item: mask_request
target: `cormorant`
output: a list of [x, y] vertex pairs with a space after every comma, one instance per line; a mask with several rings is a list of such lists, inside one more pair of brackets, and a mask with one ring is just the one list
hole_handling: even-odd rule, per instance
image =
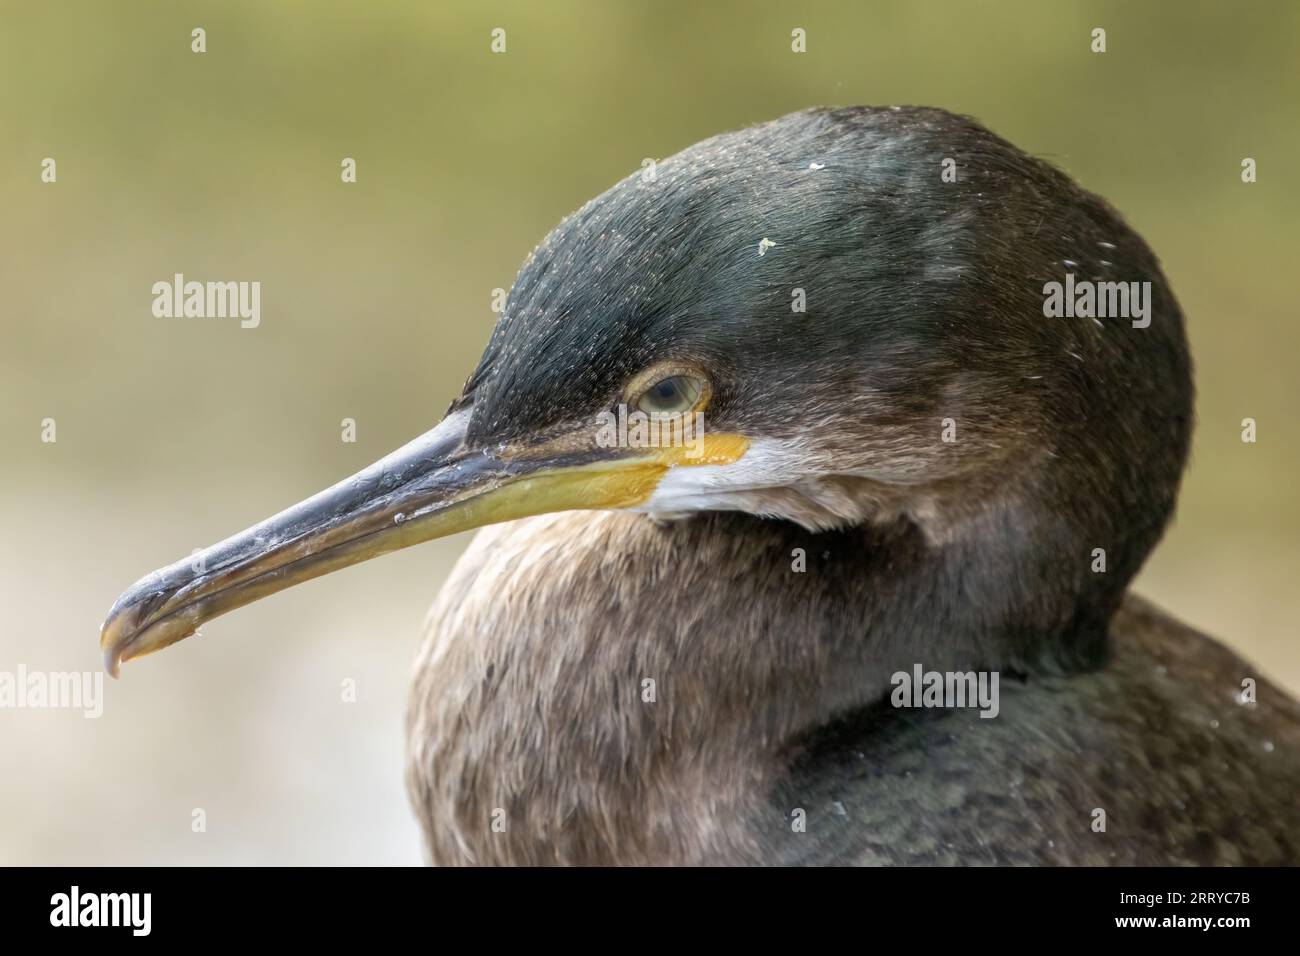
[[[118, 599], [101, 632], [107, 669], [185, 638], [203, 621], [299, 582], [404, 546], [485, 524], [434, 603], [409, 709], [409, 789], [434, 863], [1300, 863], [1300, 707], [1230, 651], [1125, 592], [1169, 520], [1188, 449], [1194, 397], [1181, 311], [1148, 245], [1102, 200], [967, 118], [928, 108], [813, 109], [707, 140], [619, 183], [562, 222], [525, 261], [479, 365], [439, 426], [365, 470], [233, 538], [145, 577]], [[998, 710], [895, 707], [896, 677], [925, 673], [1000, 675]], [[1146, 297], [1146, 323], [1082, 308], [1070, 318], [1044, 314], [1048, 287], [1070, 282], [1117, 282]], [[706, 428], [657, 445], [603, 432], [637, 413], [704, 415]]]

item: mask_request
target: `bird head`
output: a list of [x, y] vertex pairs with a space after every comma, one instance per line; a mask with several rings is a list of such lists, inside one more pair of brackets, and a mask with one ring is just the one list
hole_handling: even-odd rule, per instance
[[[118, 599], [101, 631], [107, 669], [187, 637], [205, 620], [306, 580], [409, 545], [493, 523], [569, 509], [629, 510], [670, 518], [705, 511], [740, 511], [820, 529], [906, 521], [935, 549], [983, 547], [1012, 574], [1048, 576], [1065, 594], [1058, 617], [1085, 601], [1112, 608], [1168, 519], [1186, 452], [1191, 414], [1190, 370], [1178, 308], [1147, 246], [1104, 202], [971, 121], [938, 109], [810, 110], [707, 140], [623, 180], [560, 223], [523, 264], [481, 361], [440, 425], [360, 472], [231, 538], [142, 578]], [[1068, 274], [1080, 279], [1148, 284], [1148, 321], [1045, 316], [1045, 288]], [[1110, 577], [1090, 582], [1087, 564], [1093, 548], [1110, 549]]]

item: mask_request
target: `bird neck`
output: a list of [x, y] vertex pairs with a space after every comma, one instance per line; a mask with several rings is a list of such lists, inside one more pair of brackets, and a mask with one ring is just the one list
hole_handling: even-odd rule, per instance
[[888, 697], [892, 675], [922, 665], [926, 670], [955, 671], [1025, 668], [1042, 658], [1043, 637], [1071, 625], [1069, 610], [1024, 599], [1036, 582], [1009, 541], [994, 540], [998, 520], [938, 547], [910, 522], [814, 534], [789, 523], [736, 515], [705, 515], [660, 527], [642, 517], [616, 513], [567, 513], [486, 529], [471, 545], [434, 607], [411, 703], [409, 783], [435, 862], [684, 862], [747, 858], [755, 852], [751, 822], [802, 739], [835, 718]]

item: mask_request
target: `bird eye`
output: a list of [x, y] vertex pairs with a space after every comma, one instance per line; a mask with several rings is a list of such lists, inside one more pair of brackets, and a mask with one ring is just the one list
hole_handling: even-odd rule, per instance
[[637, 409], [648, 414], [666, 414], [681, 413], [691, 410], [697, 403], [703, 391], [703, 383], [693, 376], [679, 374], [666, 377], [651, 385], [637, 400]]

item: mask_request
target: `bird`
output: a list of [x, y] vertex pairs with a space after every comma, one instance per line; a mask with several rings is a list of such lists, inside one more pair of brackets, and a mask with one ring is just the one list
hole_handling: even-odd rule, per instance
[[[209, 619], [298, 583], [432, 538], [479, 529], [433, 602], [408, 704], [406, 783], [430, 863], [452, 865], [1196, 865], [1300, 863], [1300, 705], [1247, 661], [1129, 590], [1172, 517], [1195, 418], [1192, 368], [1181, 309], [1153, 251], [1110, 204], [971, 119], [936, 107], [816, 107], [710, 138], [630, 175], [561, 221], [524, 261], [480, 361], [438, 425], [373, 465], [237, 535], [142, 578], [117, 600], [100, 631], [106, 670], [179, 641]], [[1048, 314], [1047, 288], [1067, 280], [1146, 295], [1144, 322], [1108, 313]], [[909, 674], [997, 680], [996, 714], [949, 699], [923, 707], [898, 691]]]

